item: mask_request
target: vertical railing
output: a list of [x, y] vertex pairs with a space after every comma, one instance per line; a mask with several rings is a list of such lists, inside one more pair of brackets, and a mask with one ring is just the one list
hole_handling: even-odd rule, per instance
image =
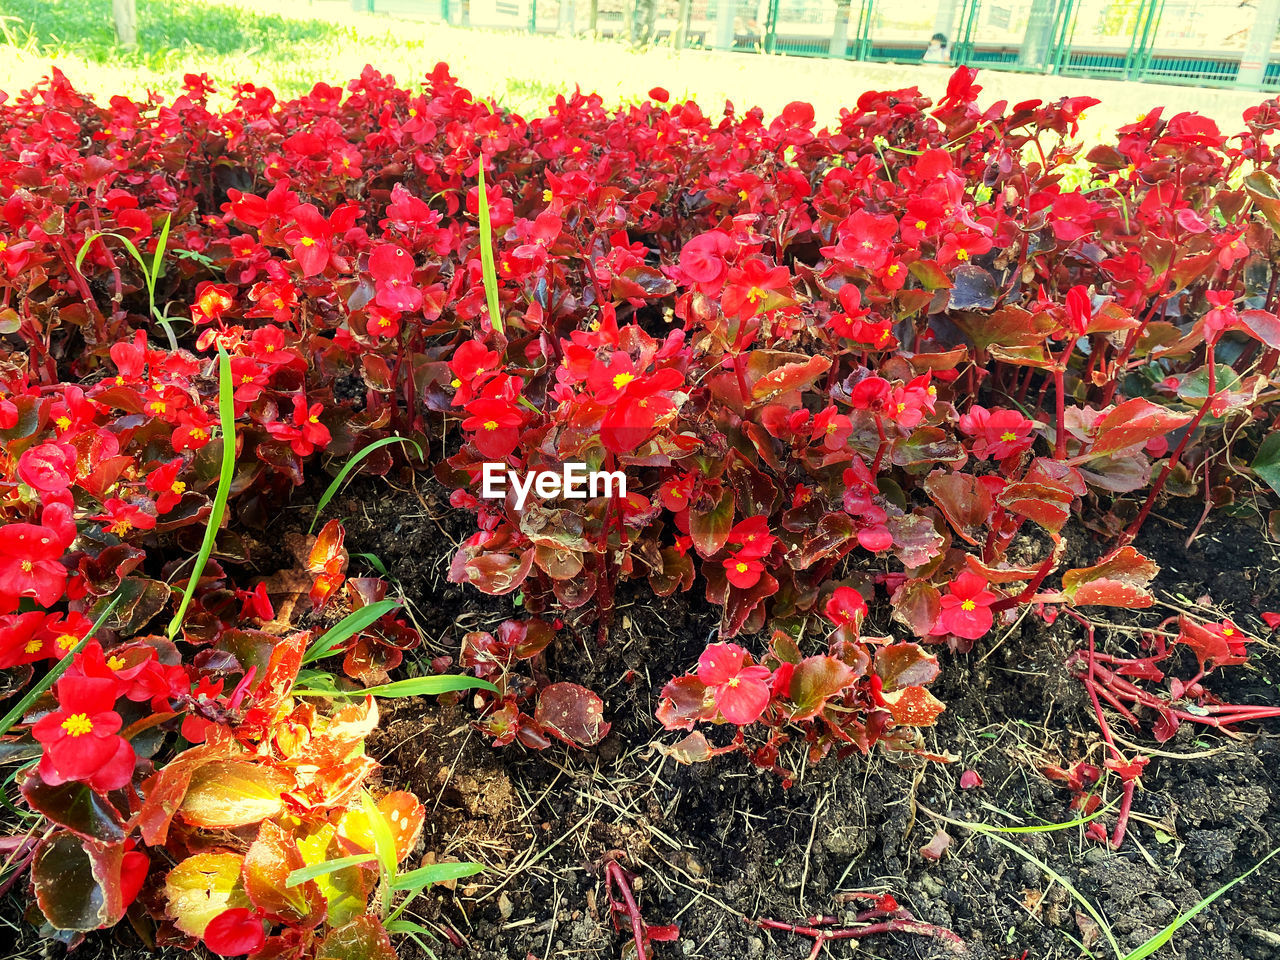
[[1135, 30], [1130, 39], [1130, 45], [1125, 65], [1124, 78], [1130, 80], [1141, 79], [1150, 62], [1152, 49], [1156, 35], [1163, 6], [1163, 0], [1142, 0], [1135, 23]]
[[[1206, 86], [1269, 89], [1280, 87], [1280, 65], [1272, 50], [1280, 17], [1280, 0], [1253, 0], [1246, 31], [1236, 21], [1222, 26], [1246, 37], [1238, 48], [1200, 50], [1188, 42], [1187, 11], [1179, 5], [1162, 27], [1166, 0], [1111, 0], [1034, 0], [1024, 34], [1005, 19], [992, 19], [997, 5], [979, 0], [806, 0], [783, 7], [782, 0], [765, 0], [761, 44], [749, 48], [767, 54], [873, 61], [912, 62], [929, 38], [923, 27], [918, 43], [909, 24], [933, 17], [933, 31], [948, 33], [951, 64], [1141, 81], [1195, 83]], [[749, 49], [737, 43], [734, 15], [738, 3], [753, 0], [671, 0], [676, 14], [669, 43], [678, 49], [688, 46], [690, 33], [701, 35], [705, 46], [723, 50]], [[393, 15], [416, 3], [447, 24], [467, 26], [469, 0], [348, 0], [353, 9]], [[622, 0], [622, 25], [612, 28], [616, 36], [636, 42], [637, 0]], [[519, 13], [505, 23], [534, 35], [539, 29], [537, 0], [529, 0], [526, 22]], [[598, 0], [579, 0], [591, 31], [599, 28]], [[577, 26], [568, 21], [571, 0], [560, 0], [560, 33]], [[1204, 23], [1217, 8], [1212, 4], [1191, 9]], [[1094, 23], [1101, 14], [1111, 26], [1103, 30]], [[910, 16], [902, 16], [903, 4], [913, 8]]]

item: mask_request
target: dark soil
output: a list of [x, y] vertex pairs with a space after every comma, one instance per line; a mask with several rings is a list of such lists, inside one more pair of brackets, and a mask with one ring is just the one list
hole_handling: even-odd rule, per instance
[[[510, 960], [627, 957], [635, 952], [612, 928], [600, 863], [615, 850], [637, 875], [636, 888], [647, 923], [679, 923], [679, 941], [655, 944], [655, 958], [805, 958], [811, 941], [790, 934], [761, 931], [743, 917], [795, 922], [817, 914], [841, 916], [858, 908], [838, 897], [844, 891], [888, 891], [919, 918], [963, 936], [974, 958], [1078, 958], [1082, 939], [1102, 958], [1112, 954], [1071, 894], [1033, 862], [982, 836], [951, 828], [954, 843], [937, 863], [919, 854], [939, 825], [928, 813], [992, 824], [1062, 823], [1074, 819], [1067, 792], [1038, 772], [1045, 764], [1102, 760], [1102, 746], [1087, 698], [1061, 664], [1083, 636], [1066, 616], [1049, 627], [1033, 615], [962, 656], [940, 650], [943, 672], [933, 691], [949, 705], [932, 734], [933, 746], [962, 756], [950, 766], [885, 755], [808, 765], [798, 744], [781, 762], [797, 773], [790, 789], [737, 754], [685, 768], [651, 750], [651, 742], [672, 739], [653, 718], [659, 691], [671, 674], [691, 666], [717, 624], [716, 612], [689, 598], [655, 601], [641, 588], [621, 597], [609, 645], [599, 649], [590, 630], [565, 631], [548, 654], [547, 674], [587, 685], [603, 696], [613, 732], [594, 750], [493, 748], [470, 727], [471, 710], [414, 701], [385, 704], [385, 724], [369, 751], [383, 760], [386, 783], [411, 787], [429, 807], [424, 849], [489, 865], [489, 872], [423, 904], [420, 917], [466, 942], [447, 956]], [[1116, 853], [1083, 836], [1082, 828], [1011, 836], [1030, 854], [1049, 865], [1102, 911], [1126, 953], [1280, 845], [1280, 729], [1250, 730], [1239, 740], [1185, 727], [1165, 745], [1120, 723], [1115, 732], [1152, 754], [1125, 847]], [[445, 574], [454, 543], [470, 531], [439, 495], [400, 495], [370, 486], [344, 505], [350, 549], [376, 552], [415, 602], [433, 653], [455, 652], [462, 633], [518, 613], [511, 602], [447, 584]], [[1213, 516], [1189, 549], [1183, 545], [1200, 512], [1174, 503], [1150, 522], [1137, 546], [1162, 564], [1156, 597], [1174, 606], [1196, 602], [1266, 638], [1259, 611], [1280, 608], [1280, 550], [1255, 520]], [[1280, 958], [1279, 857], [1193, 918], [1157, 956], [1200, 960]], [[1209, 685], [1221, 696], [1243, 702], [1280, 703], [1280, 648], [1268, 639], [1254, 645], [1250, 666], [1219, 672]], [[826, 955], [913, 958], [951, 956], [948, 946], [925, 937], [894, 934], [829, 944]], [[1101, 609], [1119, 626], [1154, 625], [1174, 611], [1159, 605], [1137, 617]], [[1104, 650], [1133, 644], [1133, 632], [1099, 630]], [[1076, 529], [1076, 558], [1096, 559], [1095, 537]], [[958, 777], [967, 768], [980, 772], [984, 786], [961, 791]]]
[[[600, 864], [615, 851], [632, 871], [646, 922], [679, 925], [679, 941], [654, 944], [654, 959], [803, 960], [812, 942], [792, 934], [762, 931], [744, 917], [796, 922], [814, 915], [846, 916], [859, 907], [838, 896], [847, 891], [890, 892], [918, 918], [962, 936], [975, 960], [1064, 960], [1081, 956], [1082, 939], [1099, 959], [1114, 956], [1068, 891], [1033, 862], [981, 836], [951, 827], [951, 848], [935, 863], [919, 853], [939, 826], [929, 813], [997, 825], [1060, 823], [1075, 819], [1068, 792], [1039, 773], [1044, 764], [1102, 760], [1102, 746], [1086, 695], [1061, 665], [1082, 634], [1066, 616], [1049, 628], [1033, 614], [962, 655], [939, 649], [943, 673], [932, 689], [949, 706], [930, 735], [931, 746], [962, 757], [949, 766], [884, 754], [808, 765], [798, 744], [781, 761], [796, 773], [790, 789], [737, 754], [685, 768], [653, 751], [651, 742], [675, 740], [653, 719], [660, 689], [671, 674], [691, 667], [716, 626], [718, 614], [692, 594], [656, 602], [644, 587], [621, 592], [609, 645], [599, 648], [592, 628], [566, 629], [547, 654], [547, 674], [587, 685], [603, 696], [612, 733], [594, 750], [493, 748], [472, 728], [473, 710], [426, 700], [382, 701], [384, 724], [367, 749], [384, 764], [383, 783], [412, 789], [428, 807], [423, 852], [486, 864], [487, 872], [417, 902], [417, 919], [458, 940], [433, 943], [438, 956], [494, 960], [634, 958], [634, 947], [612, 928]], [[1126, 953], [1280, 845], [1280, 723], [1235, 740], [1186, 727], [1157, 751], [1149, 730], [1114, 729], [1151, 755], [1124, 848], [1114, 853], [1074, 829], [1009, 837], [1068, 881], [1104, 914]], [[456, 655], [461, 635], [519, 613], [509, 597], [495, 598], [447, 582], [448, 561], [471, 523], [434, 485], [405, 488], [361, 479], [328, 509], [345, 520], [349, 551], [375, 553], [401, 584], [424, 637], [422, 656]], [[1102, 609], [1098, 620], [1153, 626], [1180, 606], [1199, 602], [1264, 638], [1259, 612], [1280, 608], [1280, 550], [1257, 521], [1214, 514], [1189, 549], [1182, 546], [1200, 511], [1172, 504], [1152, 519], [1137, 546], [1162, 564], [1155, 594], [1166, 603], [1136, 617]], [[1280, 959], [1279, 857], [1196, 916], [1156, 957], [1173, 960]], [[1266, 639], [1253, 646], [1250, 667], [1224, 670], [1209, 685], [1223, 698], [1256, 703], [1280, 703], [1280, 646]], [[923, 936], [891, 934], [828, 944], [825, 956], [923, 960], [956, 955], [944, 944]], [[153, 957], [124, 929], [90, 938], [78, 953], [88, 959]], [[1090, 533], [1070, 531], [1074, 561], [1093, 561], [1102, 547]], [[281, 543], [309, 510], [282, 512], [263, 539]], [[29, 926], [0, 934], [23, 942], [0, 956], [41, 956]], [[1103, 649], [1133, 645], [1132, 632], [1099, 630]], [[960, 773], [976, 769], [985, 785], [961, 791]], [[892, 633], [884, 611], [874, 611], [869, 631]], [[415, 945], [401, 941], [405, 960], [425, 956]]]

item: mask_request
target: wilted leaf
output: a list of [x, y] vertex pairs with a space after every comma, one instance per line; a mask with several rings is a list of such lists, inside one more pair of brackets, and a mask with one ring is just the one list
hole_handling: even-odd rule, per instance
[[1063, 592], [1074, 606], [1097, 605], [1137, 608], [1152, 606], [1154, 599], [1145, 589], [1158, 571], [1159, 566], [1128, 545], [1114, 552], [1098, 564], [1091, 567], [1069, 570], [1062, 576]]
[[918, 686], [932, 682], [939, 674], [940, 670], [936, 657], [927, 653], [915, 643], [898, 643], [877, 648], [875, 652], [875, 671], [881, 679], [884, 691], [894, 691], [907, 687]]
[[230, 853], [201, 853], [181, 861], [169, 873], [165, 880], [164, 891], [167, 912], [180, 930], [192, 936], [200, 937], [211, 920], [228, 909], [251, 906], [244, 890], [241, 878], [243, 857]]
[[993, 512], [991, 492], [978, 478], [968, 474], [935, 470], [925, 479], [924, 487], [931, 500], [939, 507], [957, 534], [968, 543], [978, 545], [984, 529]]
[[582, 686], [570, 683], [554, 683], [540, 691], [534, 719], [550, 733], [570, 745], [580, 747], [594, 746], [608, 734], [611, 725], [603, 720], [603, 702], [596, 694]]
[[945, 708], [944, 704], [922, 686], [911, 686], [897, 691], [887, 691], [882, 694], [886, 708], [898, 725], [920, 727], [933, 725]]

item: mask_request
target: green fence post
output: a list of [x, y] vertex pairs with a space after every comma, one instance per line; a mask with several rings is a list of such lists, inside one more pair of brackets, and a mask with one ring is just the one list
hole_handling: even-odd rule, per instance
[[870, 33], [874, 10], [875, 0], [862, 0], [856, 41], [854, 45], [854, 59], [864, 60], [869, 58], [871, 50], [871, 40]]
[[1069, 61], [1069, 56], [1075, 28], [1076, 0], [1061, 0], [1055, 11], [1055, 24], [1051, 48], [1048, 59], [1052, 66], [1052, 73], [1056, 75], [1061, 74], [1063, 68]]
[[949, 45], [952, 64], [958, 66], [967, 64], [973, 53], [973, 44], [972, 37], [980, 6], [980, 0], [964, 0], [961, 11], [958, 25], [959, 29], [956, 39]]
[[537, 0], [530, 0], [528, 24], [528, 33], [532, 34], [536, 33], [536, 6]]
[[[780, 0], [769, 0], [766, 17], [764, 44], [764, 53], [771, 54], [776, 53], [777, 24]], [[681, 0], [682, 6], [687, 9], [690, 0]]]
[[1130, 80], [1141, 79], [1142, 75], [1146, 71], [1163, 7], [1163, 0], [1141, 0], [1134, 26], [1134, 30], [1124, 68], [1124, 78]]

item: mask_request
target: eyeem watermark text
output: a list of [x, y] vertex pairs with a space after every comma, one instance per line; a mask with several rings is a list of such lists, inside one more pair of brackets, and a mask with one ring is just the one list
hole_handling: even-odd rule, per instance
[[497, 462], [484, 462], [482, 469], [482, 481], [481, 496], [486, 499], [506, 499], [508, 489], [515, 492], [515, 509], [522, 509], [531, 491], [540, 499], [548, 500], [560, 498], [573, 499], [626, 497], [626, 475], [620, 471], [589, 471], [585, 463], [569, 462], [562, 465], [561, 472], [546, 470], [526, 472], [522, 475], [506, 468], [506, 464]]

